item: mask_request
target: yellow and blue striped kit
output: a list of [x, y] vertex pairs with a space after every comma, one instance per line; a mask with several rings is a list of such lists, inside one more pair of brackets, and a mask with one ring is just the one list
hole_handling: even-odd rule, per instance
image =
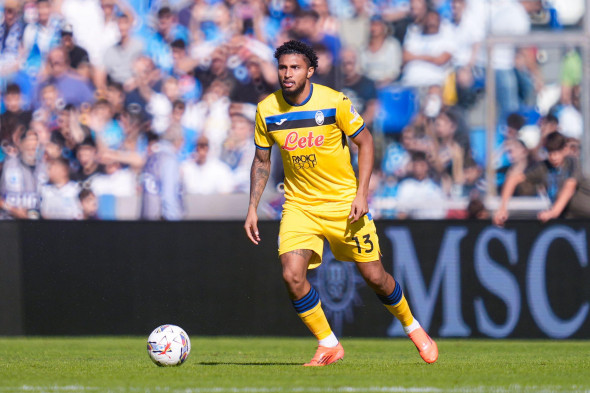
[[357, 180], [352, 167], [346, 136], [355, 136], [364, 129], [364, 121], [344, 94], [318, 84], [312, 84], [310, 94], [302, 104], [294, 105], [285, 100], [281, 89], [270, 95], [258, 104], [256, 121], [255, 142], [258, 149], [268, 149], [275, 144], [280, 148], [285, 174], [285, 190], [286, 204], [292, 204], [310, 209], [337, 210], [349, 207], [356, 194]]

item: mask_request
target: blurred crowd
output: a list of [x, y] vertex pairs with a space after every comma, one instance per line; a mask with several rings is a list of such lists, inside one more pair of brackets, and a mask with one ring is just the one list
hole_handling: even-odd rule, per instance
[[[525, 159], [544, 160], [543, 138], [556, 129], [566, 136], [572, 155], [578, 155], [582, 124], [580, 112], [581, 56], [575, 47], [564, 47], [559, 60], [558, 86], [548, 87], [541, 66], [547, 59], [539, 48], [500, 44], [487, 54], [484, 40], [490, 35], [511, 36], [528, 34], [533, 29], [565, 29], [578, 27], [584, 14], [560, 13], [560, 1], [512, 0], [7, 0], [3, 0], [0, 30], [1, 143], [0, 214], [1, 218], [90, 219], [133, 218], [175, 220], [186, 218], [187, 199], [194, 195], [247, 193], [254, 147], [253, 138], [256, 103], [278, 88], [274, 48], [291, 38], [307, 42], [318, 52], [319, 66], [311, 81], [345, 92], [363, 117], [376, 140], [376, 162], [371, 190], [376, 217], [405, 218], [480, 217], [486, 213], [481, 199], [489, 189], [483, 178], [486, 160], [481, 131], [470, 120], [485, 93], [486, 65], [491, 63], [495, 79], [498, 130], [493, 162], [498, 172], [496, 189], [502, 189], [504, 174]], [[281, 187], [282, 175], [279, 156], [274, 156], [269, 188]], [[445, 200], [470, 199], [469, 209], [457, 212], [446, 209]], [[121, 213], [126, 206], [138, 207], [138, 215]], [[390, 197], [397, 201], [389, 206], [374, 203]], [[530, 194], [542, 194], [540, 187]]]

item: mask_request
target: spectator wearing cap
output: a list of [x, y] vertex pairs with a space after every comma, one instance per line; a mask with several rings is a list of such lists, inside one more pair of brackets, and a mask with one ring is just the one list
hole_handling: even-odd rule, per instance
[[[77, 107], [85, 103], [93, 103], [95, 99], [93, 90], [90, 86], [89, 81], [85, 79], [81, 76], [71, 71], [69, 64], [69, 57], [65, 49], [60, 46], [51, 50], [48, 56], [49, 74], [43, 79], [38, 82], [37, 89], [37, 94], [38, 98], [41, 90], [46, 84], [52, 84], [56, 86], [60, 98], [67, 104], [71, 104]], [[37, 108], [41, 103], [37, 102]]]
[[73, 27], [69, 24], [65, 24], [61, 29], [61, 45], [66, 51], [68, 55], [70, 63], [70, 67], [74, 70], [78, 70], [81, 69], [81, 66], [89, 63], [89, 57], [88, 53], [85, 49], [80, 46], [76, 45], [73, 34]]
[[402, 59], [402, 48], [398, 41], [390, 35], [388, 26], [381, 17], [376, 16], [371, 19], [370, 27], [369, 40], [367, 45], [362, 51], [359, 56], [361, 61], [360, 65], [362, 73], [375, 82], [380, 87], [387, 85], [397, 79], [401, 71]]
[[4, 75], [13, 73], [17, 71], [19, 65], [18, 60], [20, 45], [23, 32], [23, 27], [20, 18], [21, 10], [20, 3], [16, 0], [4, 0], [3, 20], [0, 24], [0, 70]]
[[[72, 25], [74, 34], [77, 40], [78, 44], [87, 50], [89, 54], [91, 63], [97, 67], [102, 68], [105, 51], [119, 41], [119, 31], [116, 18], [117, 10], [132, 15], [132, 11], [125, 1], [113, 0], [64, 0], [61, 10], [65, 20]], [[99, 84], [100, 88], [105, 87]], [[101, 81], [97, 80], [95, 84]]]
[[170, 47], [170, 43], [178, 39], [188, 42], [189, 38], [188, 30], [183, 26], [177, 23], [176, 15], [173, 12], [170, 7], [164, 6], [158, 12], [156, 29], [146, 43], [146, 52], [153, 61], [156, 66], [166, 73], [170, 73], [173, 68], [173, 62], [172, 51]]
[[101, 35], [104, 29], [104, 14], [101, 5], [101, 0], [62, 0], [60, 11], [65, 23], [75, 38], [78, 45], [85, 49], [89, 55], [90, 61], [94, 62], [101, 47], [97, 44], [102, 39]]
[[124, 13], [117, 16], [117, 25], [120, 38], [118, 42], [105, 51], [103, 62], [106, 74], [110, 80], [124, 85], [130, 83], [133, 77], [133, 62], [143, 53], [144, 47], [143, 43], [139, 40], [131, 36], [130, 31], [132, 26], [133, 20], [129, 14]]

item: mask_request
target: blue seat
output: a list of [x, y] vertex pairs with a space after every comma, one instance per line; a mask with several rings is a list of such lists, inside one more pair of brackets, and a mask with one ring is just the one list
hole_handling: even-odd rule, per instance
[[411, 122], [418, 111], [419, 104], [417, 95], [413, 88], [397, 86], [388, 86], [378, 90], [378, 97], [380, 104], [375, 121], [375, 128], [379, 129], [384, 133], [390, 134], [399, 133]]
[[116, 210], [116, 206], [117, 202], [115, 196], [111, 194], [103, 194], [98, 196], [98, 207], [97, 216], [102, 220], [117, 220]]
[[474, 128], [469, 133], [469, 137], [471, 149], [471, 153], [473, 158], [477, 164], [484, 168], [485, 168], [486, 164], [486, 132], [485, 128]]

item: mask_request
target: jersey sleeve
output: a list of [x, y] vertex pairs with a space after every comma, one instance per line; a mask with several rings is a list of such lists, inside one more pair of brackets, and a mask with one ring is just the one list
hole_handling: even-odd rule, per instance
[[256, 114], [255, 131], [255, 136], [254, 134], [256, 148], [267, 150], [275, 143], [270, 136], [267, 129], [265, 120], [262, 116], [258, 107]]
[[336, 106], [336, 122], [339, 128], [349, 137], [354, 137], [360, 133], [365, 127], [364, 120], [356, 110], [348, 97], [343, 94], [340, 94]]

